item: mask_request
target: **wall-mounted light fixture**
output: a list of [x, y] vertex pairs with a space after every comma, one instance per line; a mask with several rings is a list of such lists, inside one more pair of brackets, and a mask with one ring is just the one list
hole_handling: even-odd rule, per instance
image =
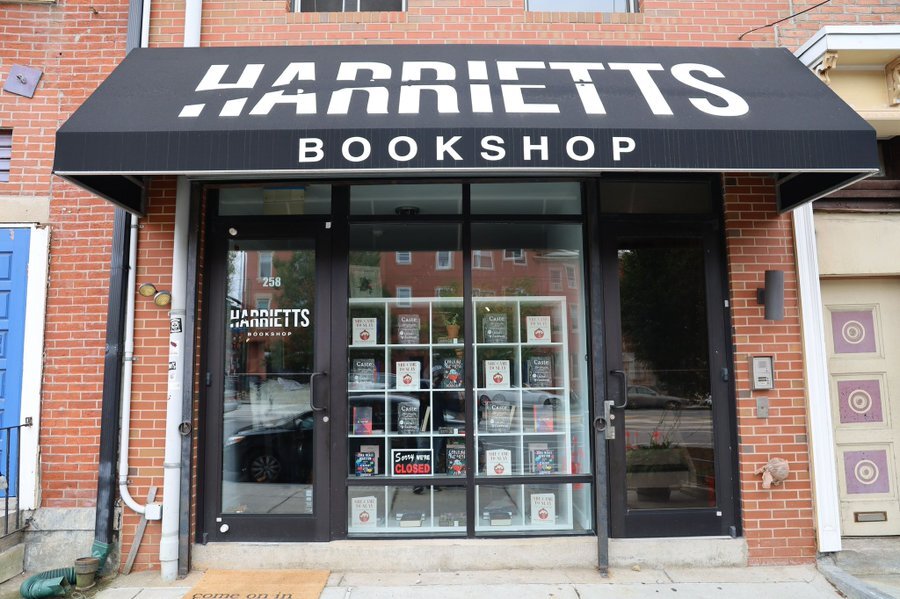
[[151, 283], [142, 283], [138, 289], [138, 294], [144, 297], [152, 297], [155, 305], [162, 307], [169, 305], [171, 302], [171, 293], [168, 291], [158, 291], [156, 287]]
[[775, 321], [784, 319], [784, 271], [778, 270], [767, 270], [765, 273], [765, 287], [757, 289], [757, 300], [759, 304], [765, 306], [764, 319]]

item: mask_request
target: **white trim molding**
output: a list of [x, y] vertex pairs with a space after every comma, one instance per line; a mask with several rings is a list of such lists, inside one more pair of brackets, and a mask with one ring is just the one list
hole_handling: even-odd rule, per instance
[[50, 230], [46, 227], [30, 225], [31, 232], [27, 276], [27, 298], [25, 320], [25, 334], [22, 371], [22, 381], [20, 418], [23, 423], [28, 416], [32, 419], [32, 426], [21, 428], [19, 491], [20, 510], [34, 510], [39, 503], [39, 439], [45, 319], [48, 278]]
[[807, 204], [793, 210], [793, 216], [803, 336], [805, 376], [806, 380], [808, 425], [814, 505], [817, 533], [818, 551], [823, 552], [841, 551], [840, 506], [837, 475], [835, 443], [832, 422], [824, 320], [812, 206]]

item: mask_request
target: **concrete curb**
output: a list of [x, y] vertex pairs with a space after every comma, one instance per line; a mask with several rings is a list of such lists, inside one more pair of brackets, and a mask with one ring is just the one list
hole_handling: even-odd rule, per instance
[[850, 599], [897, 599], [893, 596], [885, 593], [875, 588], [840, 568], [833, 563], [830, 557], [825, 557], [817, 559], [817, 567], [820, 573], [836, 588]]

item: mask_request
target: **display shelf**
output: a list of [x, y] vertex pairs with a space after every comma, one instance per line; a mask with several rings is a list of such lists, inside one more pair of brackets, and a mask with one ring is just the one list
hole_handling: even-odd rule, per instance
[[[472, 333], [475, 422], [470, 423], [475, 437], [476, 456], [465, 456], [465, 433], [438, 432], [443, 427], [459, 428], [465, 418], [463, 356], [465, 327], [451, 335], [443, 323], [449, 313], [463, 314], [463, 298], [350, 298], [349, 381], [348, 397], [352, 408], [349, 418], [349, 476], [354, 477], [357, 454], [373, 453], [359, 448], [377, 446], [377, 474], [357, 477], [375, 480], [394, 477], [392, 470], [392, 450], [429, 451], [433, 476], [448, 476], [448, 447], [463, 455], [466, 469], [476, 468], [476, 479], [493, 484], [508, 476], [533, 476], [543, 466], [545, 475], [570, 474], [572, 445], [566, 297], [561, 296], [507, 297], [473, 297], [475, 323], [467, 332]], [[560, 505], [571, 500], [571, 491], [557, 498], [558, 511], [555, 523], [532, 524], [521, 516], [500, 527], [476, 519], [476, 530], [501, 534], [505, 532], [572, 529], [571, 508]], [[430, 516], [418, 526], [398, 526], [384, 513], [376, 526], [349, 527], [352, 534], [388, 533], [413, 534], [453, 531], [455, 526], [437, 526], [437, 516]], [[485, 473], [486, 449], [509, 450], [509, 474], [502, 476]], [[487, 361], [501, 368], [495, 374], [504, 382], [487, 386], [483, 380]], [[418, 433], [400, 433], [400, 404], [415, 406], [405, 415], [407, 428], [417, 424]], [[397, 380], [410, 372], [408, 363], [398, 376], [398, 362], [417, 363], [419, 380]], [[362, 423], [354, 421], [356, 413], [370, 419], [373, 433], [359, 434], [354, 432]], [[365, 342], [355, 337], [362, 329], [371, 330]], [[447, 376], [458, 376], [451, 387], [445, 387]], [[541, 378], [539, 386], [527, 384], [535, 378]], [[429, 487], [430, 500], [433, 505], [435, 491]], [[540, 333], [547, 341], [532, 339]], [[536, 430], [539, 425], [553, 430]]]

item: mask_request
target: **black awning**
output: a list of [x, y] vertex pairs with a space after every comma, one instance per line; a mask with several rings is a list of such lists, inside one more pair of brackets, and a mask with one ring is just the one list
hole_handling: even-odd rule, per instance
[[874, 130], [786, 50], [710, 48], [428, 45], [420, 46], [380, 46], [135, 49], [57, 132], [54, 172], [132, 210], [139, 210], [142, 191], [140, 175], [171, 174], [256, 177], [370, 174], [523, 173], [581, 174], [607, 171], [688, 172], [768, 172], [780, 174], [778, 209], [787, 210], [878, 170]]

